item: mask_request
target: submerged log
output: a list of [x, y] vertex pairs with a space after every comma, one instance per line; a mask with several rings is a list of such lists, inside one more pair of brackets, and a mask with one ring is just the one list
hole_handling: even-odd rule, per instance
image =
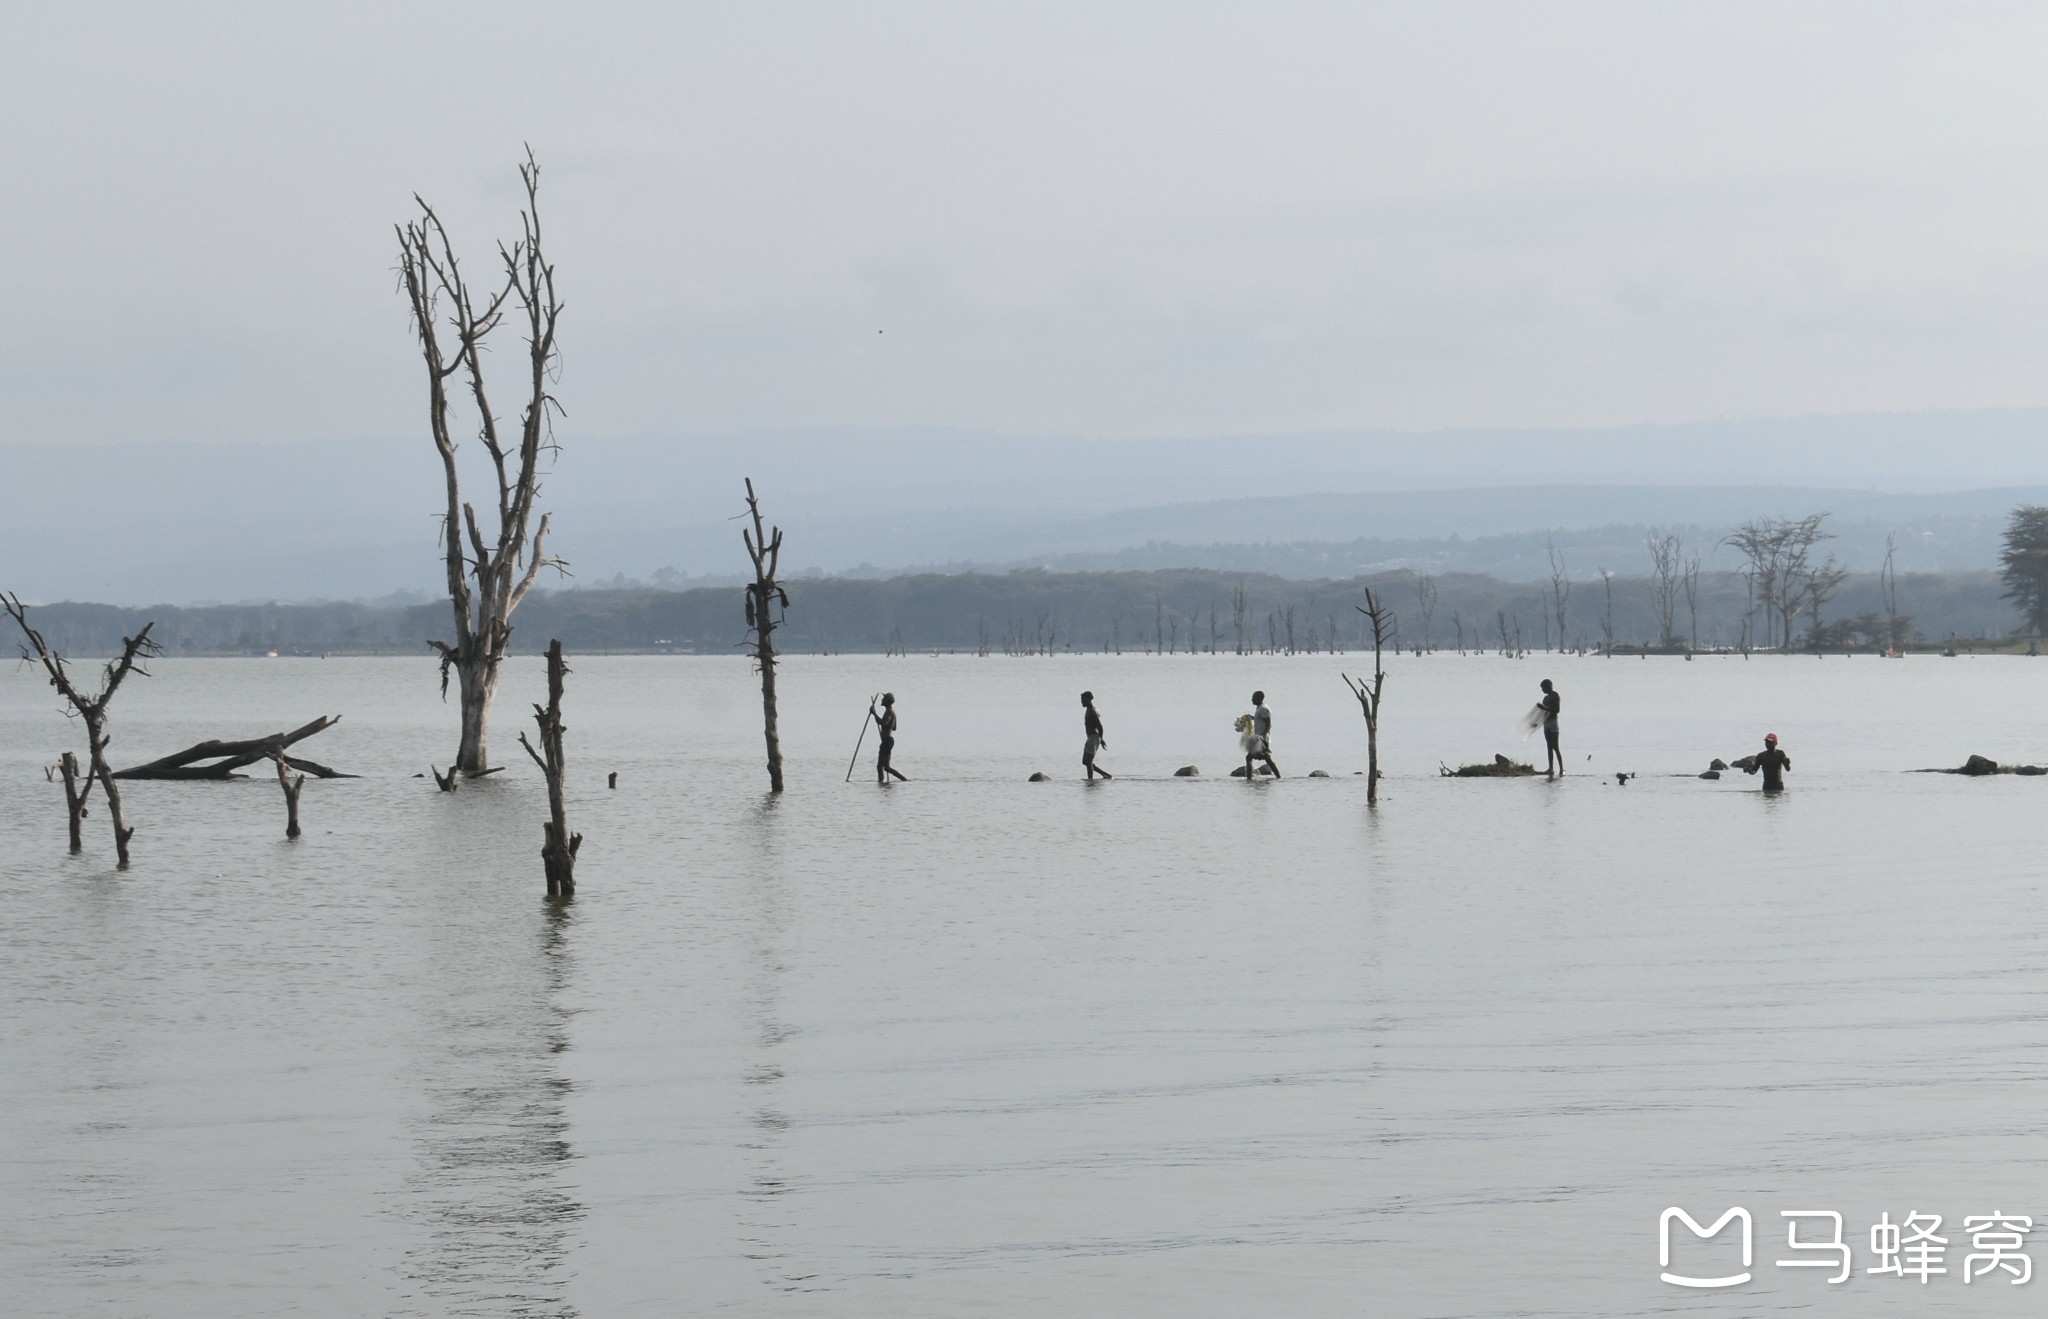
[[292, 731], [237, 741], [208, 740], [152, 762], [115, 772], [111, 777], [122, 780], [201, 780], [240, 777], [235, 771], [265, 760], [280, 760], [287, 768], [321, 778], [355, 778], [313, 761], [284, 754], [287, 748], [336, 724], [341, 716], [324, 716]]

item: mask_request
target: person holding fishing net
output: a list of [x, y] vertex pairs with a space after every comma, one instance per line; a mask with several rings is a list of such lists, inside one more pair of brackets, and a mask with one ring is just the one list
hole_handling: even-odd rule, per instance
[[1559, 735], [1559, 715], [1561, 708], [1561, 697], [1547, 677], [1540, 682], [1541, 698], [1522, 721], [1524, 736], [1532, 733], [1540, 726], [1544, 735], [1546, 746], [1546, 776], [1563, 776], [1564, 764], [1561, 753]]

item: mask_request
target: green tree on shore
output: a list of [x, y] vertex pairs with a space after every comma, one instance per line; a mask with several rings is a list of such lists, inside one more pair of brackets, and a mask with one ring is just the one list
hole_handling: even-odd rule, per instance
[[2021, 609], [2027, 631], [2034, 636], [2048, 635], [2048, 505], [2019, 505], [2013, 510], [2003, 537], [2004, 547], [2000, 557], [2006, 597]]

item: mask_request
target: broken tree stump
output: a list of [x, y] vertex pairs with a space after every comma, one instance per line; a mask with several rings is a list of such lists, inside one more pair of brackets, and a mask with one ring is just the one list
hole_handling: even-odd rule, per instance
[[287, 821], [286, 838], [295, 840], [301, 836], [298, 814], [300, 792], [305, 781], [304, 774], [294, 775], [289, 771], [285, 757], [281, 756], [273, 757], [280, 786], [283, 792], [287, 807]]
[[79, 766], [75, 753], [67, 751], [62, 754], [59, 767], [66, 798], [69, 827], [69, 851], [75, 854], [83, 850], [82, 823], [86, 813], [85, 806], [92, 780], [87, 779], [81, 788], [79, 776]]
[[558, 639], [553, 639], [547, 652], [548, 678], [548, 705], [534, 707], [542, 749], [537, 750], [521, 731], [518, 741], [543, 772], [548, 788], [550, 819], [545, 823], [542, 853], [548, 897], [573, 897], [575, 891], [574, 864], [583, 836], [570, 833], [566, 820], [564, 728], [560, 710], [564, 678], [568, 672]]

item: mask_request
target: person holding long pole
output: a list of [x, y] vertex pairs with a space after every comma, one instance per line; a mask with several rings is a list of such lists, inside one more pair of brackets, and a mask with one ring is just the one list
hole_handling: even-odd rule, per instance
[[895, 770], [891, 763], [895, 734], [898, 725], [893, 693], [884, 692], [880, 701], [881, 708], [878, 713], [872, 705], [869, 713], [879, 730], [880, 744], [876, 766], [878, 784], [886, 784], [892, 775], [899, 781], [908, 781], [906, 776]]

